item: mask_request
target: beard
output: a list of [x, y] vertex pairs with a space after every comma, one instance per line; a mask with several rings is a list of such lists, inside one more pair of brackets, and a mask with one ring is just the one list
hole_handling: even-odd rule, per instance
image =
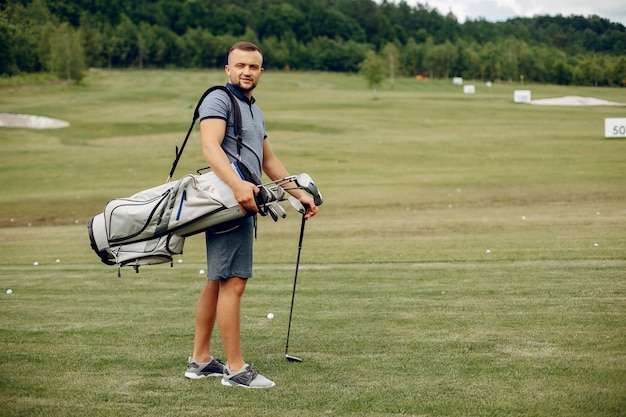
[[256, 87], [256, 83], [251, 83], [253, 84], [249, 87], [243, 87], [240, 82], [235, 83], [237, 84], [233, 84], [233, 85], [243, 92], [249, 92], [253, 91]]

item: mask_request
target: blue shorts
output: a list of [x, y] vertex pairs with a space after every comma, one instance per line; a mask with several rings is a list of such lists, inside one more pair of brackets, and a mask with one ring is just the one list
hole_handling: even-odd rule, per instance
[[207, 280], [221, 280], [236, 277], [247, 279], [252, 277], [254, 227], [255, 217], [245, 217], [242, 225], [234, 230], [228, 232], [215, 234], [210, 232], [205, 234], [207, 262]]

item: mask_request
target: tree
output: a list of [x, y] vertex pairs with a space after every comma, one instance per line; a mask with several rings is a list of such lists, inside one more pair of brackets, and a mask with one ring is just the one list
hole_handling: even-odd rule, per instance
[[50, 40], [51, 44], [50, 53], [50, 66], [53, 72], [61, 79], [74, 80], [78, 83], [83, 79], [85, 66], [84, 53], [79, 33], [77, 33], [67, 22], [61, 24], [54, 35]]
[[374, 98], [377, 99], [377, 88], [382, 82], [386, 75], [386, 66], [384, 60], [379, 57], [375, 52], [370, 50], [366, 54], [365, 59], [361, 62], [359, 73], [365, 77], [368, 83], [368, 87], [373, 89], [374, 93]]
[[387, 43], [383, 49], [383, 54], [387, 62], [389, 70], [390, 82], [391, 87], [393, 90], [395, 83], [395, 73], [399, 66], [399, 53], [397, 47], [392, 43]]
[[10, 24], [2, 19], [0, 19], [0, 75], [12, 75], [18, 73], [19, 69], [16, 63], [14, 47], [15, 32], [16, 32], [15, 26]]
[[101, 67], [107, 64], [103, 54], [103, 36], [100, 30], [92, 24], [92, 18], [87, 12], [82, 12], [80, 20], [80, 28], [83, 45], [83, 49], [85, 52], [85, 60], [87, 67]]

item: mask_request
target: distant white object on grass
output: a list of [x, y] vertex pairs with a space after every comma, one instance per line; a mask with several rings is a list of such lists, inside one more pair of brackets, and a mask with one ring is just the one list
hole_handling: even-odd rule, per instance
[[605, 118], [605, 138], [613, 138], [626, 137], [626, 118]]
[[529, 90], [515, 90], [514, 93], [514, 102], [517, 103], [531, 103], [531, 91]]
[[271, 320], [274, 318], [274, 314], [272, 313], [268, 313], [267, 316], [268, 319]]
[[453, 77], [453, 85], [463, 85], [463, 78], [461, 77]]
[[199, 270], [199, 274], [205, 274], [205, 270], [201, 269]]
[[11, 295], [13, 293], [12, 289], [7, 289], [6, 292], [6, 294]]
[[39, 264], [40, 263], [36, 261], [32, 264], [35, 266], [38, 266]]
[[626, 106], [626, 103], [613, 102], [605, 100], [593, 98], [594, 97], [572, 96], [565, 96], [561, 97], [532, 100], [529, 104], [533, 105], [556, 106]]
[[7, 127], [42, 129], [52, 129], [69, 127], [69, 123], [62, 120], [39, 116], [24, 114], [0, 113], [0, 126]]
[[466, 94], [475, 94], [475, 86], [473, 85], [465, 85], [463, 88], [463, 93]]
[[487, 254], [490, 254], [491, 252], [490, 248], [489, 250], [488, 248], [486, 251]]

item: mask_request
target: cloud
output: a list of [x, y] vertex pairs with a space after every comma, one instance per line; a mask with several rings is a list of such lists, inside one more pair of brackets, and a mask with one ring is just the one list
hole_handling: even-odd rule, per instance
[[615, 0], [478, 0], [409, 0], [406, 2], [414, 7], [417, 3], [426, 4], [431, 8], [435, 8], [443, 15], [452, 12], [460, 22], [464, 22], [467, 18], [473, 19], [484, 18], [489, 21], [501, 21], [515, 17], [532, 17], [536, 15], [546, 15], [555, 16], [559, 14], [564, 16], [577, 15], [587, 16], [592, 15], [597, 15], [608, 20], [626, 25], [626, 6]]

